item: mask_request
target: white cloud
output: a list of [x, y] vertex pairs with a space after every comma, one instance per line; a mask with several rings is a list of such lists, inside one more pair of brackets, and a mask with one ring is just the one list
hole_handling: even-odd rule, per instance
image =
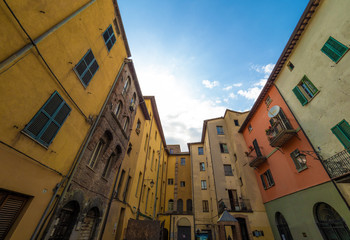
[[229, 101], [229, 100], [230, 99], [226, 98], [222, 100], [226, 103], [230, 102]]
[[207, 88], [213, 89], [212, 88], [219, 85], [219, 82], [217, 81], [212, 81], [212, 82], [208, 80], [204, 80], [203, 79], [202, 84]]
[[256, 72], [265, 74], [264, 77], [264, 78], [268, 78], [272, 71], [275, 65], [275, 64], [270, 63], [266, 65], [251, 65], [251, 69], [255, 70]]
[[222, 89], [226, 91], [233, 89], [232, 88], [232, 86], [228, 86], [224, 88]]
[[242, 85], [242, 83], [236, 83], [234, 84], [233, 84], [224, 88], [223, 89], [223, 90], [228, 91], [232, 89], [234, 87], [241, 87]]
[[237, 97], [234, 93], [230, 93], [229, 98], [235, 99]]
[[267, 81], [267, 79], [260, 79], [260, 81], [256, 83], [254, 83], [254, 86], [258, 86], [262, 87], [265, 86], [265, 85]]
[[[206, 96], [193, 94], [194, 86], [191, 86], [191, 81], [183, 76], [179, 76], [178, 66], [177, 64], [171, 65], [163, 63], [150, 64], [145, 61], [141, 61], [141, 65], [137, 65], [137, 73], [143, 94], [146, 96], [151, 95], [155, 96], [157, 105], [167, 144], [180, 144], [182, 151], [187, 151], [187, 143], [200, 141], [203, 123], [204, 120], [218, 117], [223, 115], [227, 108], [216, 105], [222, 102], [218, 98], [211, 100]], [[219, 84], [214, 82], [210, 83], [213, 85]]]
[[240, 90], [239, 89], [238, 94], [243, 96], [248, 99], [255, 100], [259, 95], [262, 89], [263, 88], [256, 87], [252, 87], [254, 88], [250, 88], [246, 90]]
[[237, 83], [232, 85], [234, 87], [241, 87], [242, 85], [242, 83]]

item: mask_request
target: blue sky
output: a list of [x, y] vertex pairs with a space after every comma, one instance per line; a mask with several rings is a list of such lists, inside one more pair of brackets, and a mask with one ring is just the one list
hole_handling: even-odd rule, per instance
[[226, 108], [237, 111], [245, 111], [250, 109], [279, 57], [307, 4], [308, 0], [297, 0], [293, 1], [281, 0], [252, 0], [248, 1], [226, 0], [119, 0], [118, 2], [136, 71], [144, 96], [151, 95], [155, 96], [166, 139], [167, 144], [181, 144], [182, 149], [186, 151], [188, 142], [200, 142], [203, 120], [223, 116]]

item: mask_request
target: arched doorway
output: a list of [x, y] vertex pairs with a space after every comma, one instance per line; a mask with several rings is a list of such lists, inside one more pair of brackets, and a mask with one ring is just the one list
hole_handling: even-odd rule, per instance
[[346, 240], [350, 239], [350, 232], [348, 227], [337, 211], [327, 204], [322, 202], [323, 203], [319, 203], [315, 204], [314, 209], [314, 215], [316, 223], [323, 237], [323, 239], [328, 240]]
[[79, 240], [92, 239], [94, 239], [95, 233], [97, 228], [99, 215], [99, 211], [97, 207], [92, 207], [87, 213], [85, 217], [81, 226], [80, 235]]
[[48, 239], [53, 240], [68, 240], [71, 234], [73, 228], [75, 224], [78, 214], [80, 210], [79, 204], [75, 201], [70, 201], [63, 207], [58, 215], [58, 218], [55, 220], [59, 223], [55, 226], [54, 232], [50, 238]]
[[177, 239], [180, 240], [191, 240], [191, 224], [189, 220], [187, 218], [183, 217], [178, 220], [177, 224], [178, 232], [177, 230], [178, 235]]
[[281, 239], [286, 240], [293, 240], [293, 238], [291, 234], [287, 223], [283, 215], [279, 212], [278, 211], [275, 215], [275, 219], [278, 230], [281, 237]]

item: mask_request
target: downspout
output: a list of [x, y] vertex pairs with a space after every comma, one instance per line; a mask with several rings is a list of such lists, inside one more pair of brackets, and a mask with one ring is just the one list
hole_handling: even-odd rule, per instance
[[[102, 114], [115, 86], [125, 64], [124, 60], [123, 63], [115, 79], [113, 84], [103, 105], [98, 116], [97, 117], [92, 128], [91, 129], [87, 138], [86, 139], [79, 156], [74, 165], [72, 165], [69, 176], [68, 181], [59, 199], [57, 200], [60, 202], [64, 196], [67, 191], [73, 176], [76, 171], [77, 167], [79, 164], [85, 151], [90, 140], [98, 124]], [[36, 239], [42, 224], [49, 209], [58, 191], [58, 189], [57, 189], [49, 204], [46, 209], [39, 222], [31, 238], [31, 240], [35, 240]], [[60, 186], [64, 185], [62, 183]]]
[[158, 189], [158, 185], [159, 171], [160, 161], [162, 149], [162, 140], [160, 143], [159, 156], [159, 158], [157, 170], [157, 174], [156, 187], [155, 198], [154, 203], [153, 216], [153, 220], [155, 219], [156, 209], [157, 197]]
[[137, 221], [139, 219], [140, 211], [140, 207], [143, 191], [143, 187], [146, 173], [147, 159], [148, 154], [149, 150], [149, 145], [151, 137], [151, 133], [153, 121], [153, 115], [152, 117], [150, 127], [148, 140], [146, 153], [145, 160], [144, 168], [143, 177], [141, 185], [140, 197], [139, 199], [137, 211], [136, 217]]
[[[30, 50], [37, 44], [57, 30], [84, 10], [96, 1], [97, 0], [91, 0], [91, 1], [80, 8], [60, 22], [52, 27], [36, 39], [34, 39], [32, 43], [28, 44], [18, 51], [0, 63], [0, 71], [11, 63], [13, 62]], [[8, 5], [5, 0], [3, 0], [7, 7], [8, 7]]]

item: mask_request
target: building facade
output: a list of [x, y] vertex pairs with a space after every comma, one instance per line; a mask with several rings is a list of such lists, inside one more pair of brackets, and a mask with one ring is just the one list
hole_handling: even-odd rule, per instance
[[0, 153], [1, 157], [0, 184], [1, 239], [28, 239], [37, 237], [44, 228], [49, 214], [56, 205], [79, 158], [79, 154], [87, 143], [87, 138], [96, 124], [95, 119], [99, 115], [124, 61], [130, 54], [116, 2], [106, 0], [80, 1], [41, 2], [34, 5], [29, 1], [0, 2], [1, 33], [7, 33], [0, 36], [0, 92], [2, 117], [0, 130], [1, 134]]

